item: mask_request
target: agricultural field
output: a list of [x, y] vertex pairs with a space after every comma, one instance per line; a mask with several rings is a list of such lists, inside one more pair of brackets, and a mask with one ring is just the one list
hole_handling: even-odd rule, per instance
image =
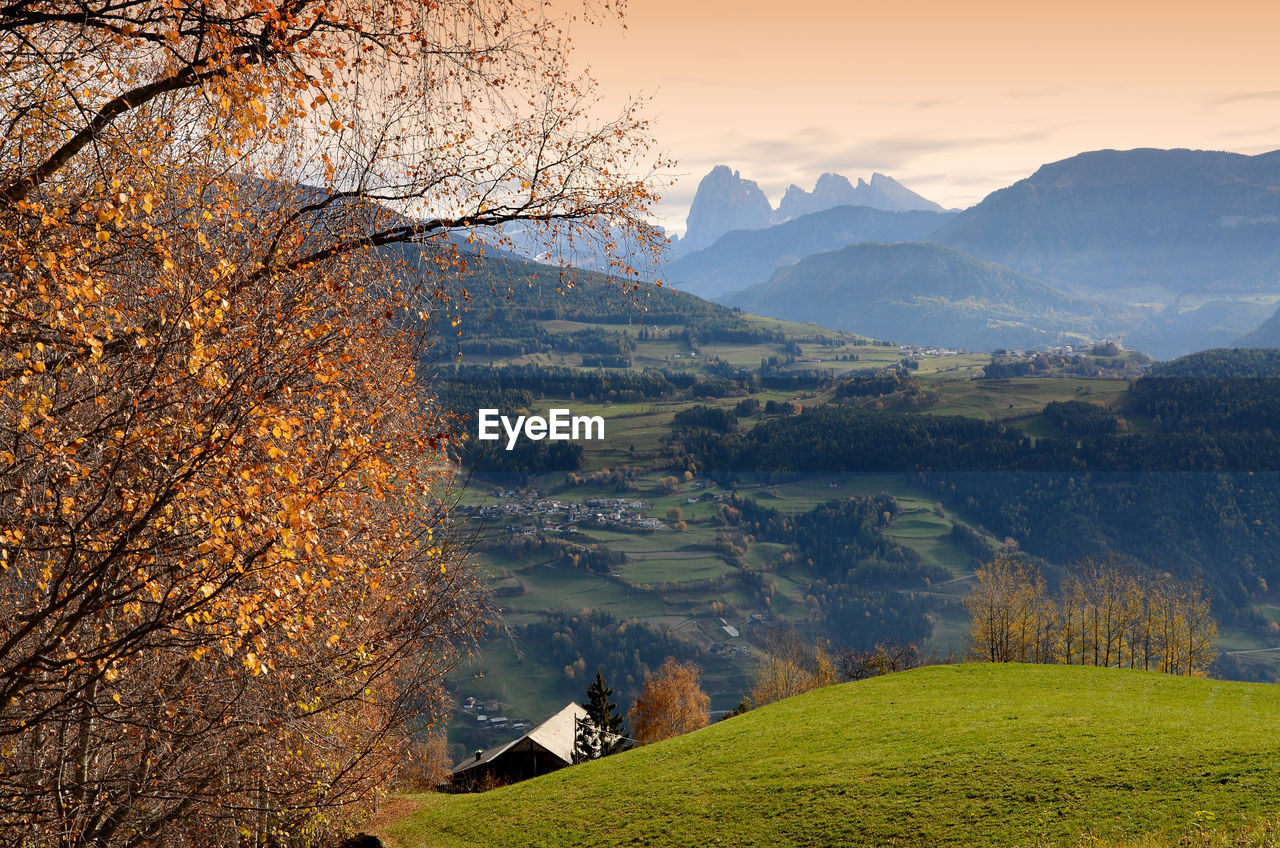
[[[508, 413], [546, 416], [553, 407], [605, 419], [605, 440], [581, 442], [580, 466], [573, 473], [532, 471], [515, 478], [471, 477], [459, 503], [467, 509], [491, 510], [491, 517], [471, 524], [507, 630], [493, 633], [452, 680], [455, 696], [499, 702], [505, 710], [534, 720], [582, 696], [583, 680], [596, 671], [546, 659], [539, 645], [518, 643], [521, 629], [595, 611], [677, 641], [696, 656], [714, 710], [731, 710], [749, 690], [764, 634], [786, 623], [803, 627], [816, 616], [812, 574], [798, 562], [796, 546], [730, 531], [720, 513], [737, 496], [787, 516], [803, 516], [831, 501], [888, 496], [895, 505], [895, 515], [877, 531], [888, 543], [911, 551], [932, 577], [909, 592], [929, 604], [929, 634], [919, 644], [926, 657], [961, 658], [969, 653], [968, 620], [961, 602], [972, 584], [977, 559], [956, 540], [957, 527], [991, 551], [1005, 543], [923, 488], [906, 473], [738, 474], [732, 482], [675, 464], [669, 442], [678, 414], [706, 406], [734, 416], [739, 434], [780, 418], [765, 405], [788, 411], [837, 404], [970, 418], [1014, 428], [1034, 440], [1061, 436], [1060, 426], [1043, 415], [1048, 403], [1082, 402], [1123, 417], [1125, 432], [1149, 430], [1150, 421], [1126, 409], [1126, 392], [1143, 359], [1135, 353], [1099, 359], [1102, 374], [1090, 378], [1070, 373], [1069, 360], [1059, 356], [1044, 374], [986, 379], [982, 370], [994, 361], [991, 354], [900, 347], [818, 327], [746, 315], [734, 319], [774, 341], [688, 343], [690, 327], [677, 323], [624, 324], [557, 318], [536, 321], [553, 339], [591, 332], [632, 339], [631, 374], [650, 368], [703, 381], [756, 372], [772, 357], [774, 375], [799, 374], [794, 387], [760, 384], [721, 393], [673, 392], [663, 396], [544, 394]], [[1267, 673], [1280, 668], [1276, 641], [1253, 627], [1224, 628], [1219, 644], [1243, 666]], [[841, 381], [894, 372], [906, 390], [868, 397], [840, 395]], [[581, 368], [582, 354], [551, 351], [531, 358], [606, 378], [620, 369]], [[572, 564], [591, 551], [615, 557], [605, 570]], [[539, 500], [580, 505], [578, 516], [540, 511]], [[640, 505], [611, 520], [611, 508], [582, 506], [619, 499]], [[503, 367], [533, 360], [523, 356], [487, 359]], [[750, 415], [736, 412], [748, 398], [758, 404]], [[580, 646], [583, 661], [605, 649]], [[633, 680], [619, 685], [624, 696], [636, 690]], [[472, 717], [456, 715], [455, 731]], [[1280, 621], [1278, 606], [1262, 613]]]

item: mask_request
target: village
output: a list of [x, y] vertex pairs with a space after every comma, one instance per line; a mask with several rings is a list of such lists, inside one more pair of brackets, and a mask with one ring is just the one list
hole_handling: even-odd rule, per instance
[[[592, 497], [579, 502], [552, 498], [543, 498], [537, 489], [525, 492], [501, 490], [495, 495], [502, 503], [471, 507], [470, 517], [491, 524], [516, 519], [522, 523], [508, 523], [504, 528], [506, 534], [530, 536], [549, 533], [572, 535], [579, 532], [579, 524], [628, 532], [647, 532], [668, 528], [668, 522], [646, 515], [650, 507], [645, 501], [621, 497]], [[720, 501], [722, 496], [710, 493], [686, 498], [690, 504], [706, 500]], [[699, 481], [694, 488], [704, 488], [709, 484]]]

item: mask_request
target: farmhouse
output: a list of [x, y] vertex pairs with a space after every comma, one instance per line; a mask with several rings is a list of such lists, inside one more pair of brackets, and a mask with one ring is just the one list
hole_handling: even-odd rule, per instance
[[485, 786], [511, 783], [548, 773], [572, 764], [577, 725], [577, 721], [587, 717], [586, 711], [577, 703], [570, 703], [556, 714], [517, 739], [503, 746], [485, 751], [477, 751], [474, 756], [460, 763], [453, 769], [452, 780], [454, 788], [465, 791]]

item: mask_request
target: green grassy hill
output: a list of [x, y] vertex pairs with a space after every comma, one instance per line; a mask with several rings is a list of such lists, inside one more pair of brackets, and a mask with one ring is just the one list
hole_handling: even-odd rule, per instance
[[384, 830], [398, 848], [447, 846], [840, 845], [1074, 845], [1151, 833], [1174, 841], [1207, 826], [1229, 829], [1275, 813], [1280, 785], [1280, 746], [1273, 731], [1280, 721], [1280, 687], [1182, 678], [1121, 670], [1054, 666], [966, 665], [932, 667], [824, 689], [772, 705], [677, 739], [480, 795], [423, 795], [420, 811]]

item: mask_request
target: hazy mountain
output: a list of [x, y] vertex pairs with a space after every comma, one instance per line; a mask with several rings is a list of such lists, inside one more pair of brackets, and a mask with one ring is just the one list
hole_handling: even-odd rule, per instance
[[1258, 327], [1235, 340], [1233, 346], [1247, 348], [1280, 348], [1280, 308]]
[[735, 230], [724, 235], [711, 245], [670, 262], [664, 267], [663, 278], [677, 288], [706, 297], [715, 297], [768, 279], [775, 269], [813, 254], [834, 250], [858, 242], [923, 241], [954, 214], [923, 211], [891, 212], [859, 206], [840, 206], [810, 214], [761, 230]]
[[878, 172], [873, 174], [870, 183], [859, 178], [856, 187], [845, 177], [839, 174], [825, 173], [820, 176], [811, 194], [793, 183], [786, 191], [775, 214], [778, 220], [787, 220], [838, 206], [863, 206], [886, 211], [921, 211], [944, 212], [943, 207], [910, 190], [892, 178]]
[[944, 226], [931, 240], [1004, 265], [1064, 287], [1139, 298], [1174, 299], [1168, 295], [1191, 293], [1229, 294], [1273, 289], [1280, 280], [1280, 151], [1254, 156], [1208, 151], [1142, 149], [1126, 151], [1105, 150], [1081, 154], [1040, 168], [1030, 177], [994, 193]]
[[727, 166], [718, 165], [700, 181], [686, 221], [686, 233], [677, 246], [681, 252], [686, 253], [709, 245], [722, 235], [732, 230], [761, 228], [770, 226], [772, 211], [768, 200], [756, 182], [741, 178], [739, 171], [731, 171]]
[[1004, 347], [1046, 347], [1074, 333], [1097, 339], [1114, 330], [1117, 310], [1068, 295], [1044, 283], [995, 264], [978, 260], [942, 246], [921, 243], [883, 244], [866, 243], [812, 256], [777, 270], [767, 282], [718, 298], [722, 303], [764, 315], [800, 321], [810, 321], [879, 338], [982, 350]]
[[1162, 359], [1186, 354], [1198, 350], [1232, 345], [1241, 335], [1267, 316], [1267, 308], [1252, 302], [1221, 300], [1214, 300], [1202, 304], [1193, 309], [1167, 308], [1158, 313], [1151, 313], [1150, 320], [1127, 328], [1123, 337], [1128, 346], [1142, 350]]
[[[551, 234], [544, 225], [527, 222], [513, 222], [494, 228], [480, 228], [464, 232], [473, 233], [486, 247], [486, 251], [500, 250], [505, 254], [554, 265], [565, 265], [583, 269], [615, 273], [619, 263], [633, 268], [643, 277], [653, 277], [657, 257], [629, 231], [612, 226], [602, 217], [584, 220], [578, 230], [560, 226]], [[665, 238], [665, 231], [656, 225], [653, 229], [657, 239]]]
[[787, 190], [777, 210], [772, 209], [767, 198], [755, 182], [742, 178], [740, 173], [720, 164], [706, 175], [699, 184], [686, 221], [686, 235], [673, 246], [672, 255], [682, 256], [710, 245], [726, 233], [736, 230], [756, 230], [812, 213], [840, 206], [861, 206], [888, 211], [921, 211], [946, 212], [941, 206], [922, 197], [884, 174], [874, 173], [869, 183], [859, 178], [856, 187], [840, 174], [824, 173], [818, 180], [812, 193], [793, 184]]

